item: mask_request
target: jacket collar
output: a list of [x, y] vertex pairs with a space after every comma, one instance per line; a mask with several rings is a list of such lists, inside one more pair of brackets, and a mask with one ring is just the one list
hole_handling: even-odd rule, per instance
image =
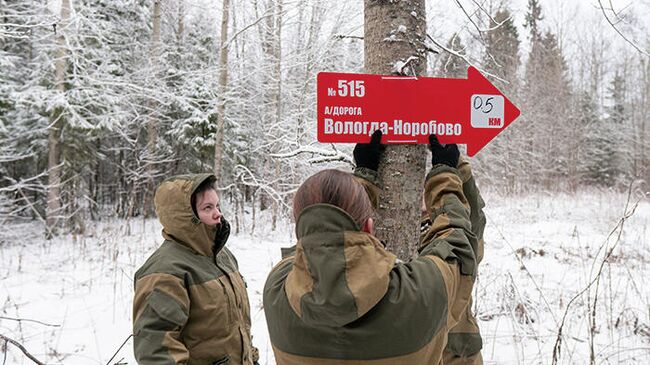
[[327, 204], [318, 204], [306, 208], [297, 219], [296, 232], [298, 238], [292, 271], [288, 275], [285, 285], [285, 291], [290, 304], [295, 313], [305, 322], [312, 325], [342, 326], [352, 322], [364, 315], [381, 300], [387, 291], [391, 272], [397, 257], [386, 251], [376, 237], [361, 231], [350, 215], [338, 207]]

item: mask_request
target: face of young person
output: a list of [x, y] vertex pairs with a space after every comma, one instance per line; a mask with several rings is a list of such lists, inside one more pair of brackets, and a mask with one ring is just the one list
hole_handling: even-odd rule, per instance
[[202, 223], [209, 225], [215, 225], [220, 223], [222, 215], [219, 204], [220, 200], [216, 191], [212, 189], [206, 191], [197, 195], [196, 206], [197, 213], [199, 218]]

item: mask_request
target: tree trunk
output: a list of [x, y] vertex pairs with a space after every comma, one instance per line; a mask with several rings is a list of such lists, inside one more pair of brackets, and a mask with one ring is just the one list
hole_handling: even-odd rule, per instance
[[[152, 39], [151, 52], [152, 68], [154, 72], [154, 77], [157, 77], [158, 58], [159, 54], [160, 42], [161, 35], [160, 31], [161, 23], [161, 0], [154, 1], [153, 14]], [[156, 121], [154, 117], [150, 116], [147, 126], [148, 128], [148, 149], [151, 156], [155, 154], [157, 138]]]
[[[273, 40], [273, 67], [275, 78], [275, 89], [272, 102], [274, 107], [275, 114], [274, 118], [275, 124], [279, 126], [282, 121], [281, 98], [282, 88], [281, 59], [281, 36], [282, 22], [283, 0], [275, 0], [275, 20]], [[279, 213], [279, 202], [276, 197], [273, 201], [272, 220], [272, 230], [275, 231], [277, 227], [277, 221]], [[280, 160], [274, 161], [275, 167], [275, 176], [273, 185], [273, 189], [278, 192], [279, 188], [279, 179], [281, 172]]]
[[[154, 178], [155, 172], [154, 157], [156, 153], [157, 135], [155, 112], [156, 106], [156, 102], [150, 101], [149, 106], [149, 118], [147, 124], [148, 141], [147, 144], [148, 159], [147, 164], [148, 180], [146, 188], [144, 192], [143, 212], [145, 217], [149, 217], [154, 214], [153, 199], [155, 191], [155, 185]], [[161, 38], [161, 4], [162, 0], [155, 0], [153, 6], [153, 15], [151, 53], [151, 64], [152, 76], [155, 80], [158, 76], [159, 53]]]
[[[58, 217], [61, 213], [61, 188], [60, 190], [62, 169], [61, 164], [61, 133], [64, 123], [62, 115], [64, 111], [60, 108], [56, 108], [52, 115], [48, 133], [48, 178], [47, 201], [46, 215], [47, 239], [51, 238], [56, 232], [59, 220]], [[62, 0], [61, 7], [61, 22], [59, 26], [59, 33], [57, 41], [57, 57], [55, 65], [55, 73], [56, 87], [59, 93], [63, 94], [66, 88], [65, 83], [67, 60], [66, 44], [64, 34], [66, 32], [70, 16], [70, 0]]]
[[185, 27], [184, 16], [185, 18], [184, 0], [179, 0], [178, 17], [177, 39], [177, 41], [180, 47], [182, 44]]
[[[423, 190], [426, 162], [426, 147], [422, 145], [389, 145], [386, 150], [379, 168], [379, 177], [382, 189], [375, 227], [377, 237], [387, 243], [387, 249], [394, 253], [402, 260], [408, 260], [416, 253], [419, 236], [420, 203]], [[426, 56], [424, 49], [424, 42], [426, 35], [425, 0], [406, 0], [400, 1], [364, 0], [364, 46], [365, 72], [375, 74], [390, 74], [396, 61], [405, 61], [411, 57], [412, 61], [402, 72], [412, 75], [422, 75], [426, 65]]]
[[220, 67], [218, 83], [219, 97], [217, 101], [215, 144], [214, 167], [214, 172], [217, 177], [218, 181], [222, 181], [222, 168], [225, 120], [226, 103], [225, 96], [227, 90], [228, 76], [228, 47], [226, 47], [228, 39], [228, 28], [230, 5], [230, 0], [223, 0], [223, 4], [221, 24], [220, 51], [220, 57], [219, 61]]

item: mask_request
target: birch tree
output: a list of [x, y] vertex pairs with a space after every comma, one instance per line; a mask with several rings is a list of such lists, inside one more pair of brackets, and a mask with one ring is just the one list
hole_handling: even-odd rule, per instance
[[218, 95], [216, 117], [215, 149], [214, 158], [214, 172], [217, 177], [218, 181], [222, 181], [222, 171], [223, 149], [224, 138], [226, 103], [226, 98], [228, 79], [228, 30], [230, 7], [230, 0], [223, 0], [222, 8], [221, 29], [219, 52], [219, 62]]

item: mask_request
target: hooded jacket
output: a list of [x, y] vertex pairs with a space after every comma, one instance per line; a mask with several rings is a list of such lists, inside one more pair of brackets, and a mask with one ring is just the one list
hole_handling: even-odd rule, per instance
[[[470, 229], [469, 208], [457, 170], [446, 166], [437, 166], [428, 174], [425, 189], [425, 203], [432, 223], [423, 235], [419, 248], [419, 257], [407, 263], [397, 262], [393, 254], [385, 250], [377, 238], [363, 231], [345, 211], [329, 204], [318, 204], [306, 208], [296, 220], [297, 245], [270, 273], [264, 289], [264, 307], [271, 341], [278, 365], [372, 364], [393, 365], [439, 364], [447, 341], [447, 330], [454, 325], [465, 310], [471, 294], [476, 264], [472, 247], [476, 247], [476, 238]], [[373, 202], [377, 201], [375, 194], [378, 188], [369, 181], [362, 180]]]
[[158, 187], [155, 196], [155, 206], [157, 215], [163, 227], [162, 234], [165, 239], [164, 243], [155, 251], [135, 274], [135, 294], [133, 306], [134, 353], [139, 365], [192, 365], [253, 364], [255, 352], [251, 344], [250, 327], [250, 308], [244, 280], [239, 273], [236, 259], [226, 247], [215, 247], [214, 240], [219, 226], [210, 226], [202, 223], [195, 215], [191, 206], [191, 195], [203, 181], [216, 179], [210, 174], [176, 176], [167, 180]]

